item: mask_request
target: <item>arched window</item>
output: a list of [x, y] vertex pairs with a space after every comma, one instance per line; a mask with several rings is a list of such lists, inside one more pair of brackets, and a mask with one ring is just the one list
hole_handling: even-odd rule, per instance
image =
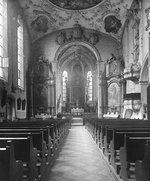
[[87, 91], [88, 101], [92, 101], [92, 73], [90, 70], [87, 74]]
[[24, 64], [24, 60], [23, 45], [23, 25], [21, 17], [19, 16], [17, 20], [18, 20], [18, 23], [19, 25], [17, 29], [17, 40], [18, 56], [18, 87], [22, 89], [24, 88], [24, 68], [23, 70]]
[[7, 26], [7, 0], [0, 0], [0, 79], [2, 79], [6, 81], [8, 81], [8, 43]]
[[66, 101], [67, 88], [68, 74], [65, 70], [63, 73], [63, 101]]

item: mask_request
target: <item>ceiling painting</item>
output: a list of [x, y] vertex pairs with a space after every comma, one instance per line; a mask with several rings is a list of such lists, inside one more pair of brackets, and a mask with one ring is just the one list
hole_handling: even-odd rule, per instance
[[51, 2], [55, 5], [62, 8], [72, 10], [81, 10], [90, 8], [94, 6], [95, 6], [103, 1], [104, 0], [48, 0]]

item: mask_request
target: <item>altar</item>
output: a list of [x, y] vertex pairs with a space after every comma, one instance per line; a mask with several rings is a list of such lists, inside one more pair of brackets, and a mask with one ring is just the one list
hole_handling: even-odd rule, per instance
[[71, 110], [71, 114], [74, 116], [82, 116], [83, 112], [84, 114], [84, 109], [82, 108], [74, 108], [72, 109]]

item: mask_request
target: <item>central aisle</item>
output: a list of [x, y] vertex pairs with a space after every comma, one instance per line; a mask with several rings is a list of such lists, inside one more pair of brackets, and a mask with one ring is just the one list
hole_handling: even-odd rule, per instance
[[66, 139], [58, 158], [57, 158], [55, 163], [45, 181], [115, 181], [104, 161], [96, 145], [87, 131], [84, 127], [85, 126], [72, 126]]

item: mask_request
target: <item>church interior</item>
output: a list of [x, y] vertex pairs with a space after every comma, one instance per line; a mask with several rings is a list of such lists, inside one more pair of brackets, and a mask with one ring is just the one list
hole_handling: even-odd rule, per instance
[[[150, 66], [150, 0], [144, 0], [0, 0], [0, 181], [77, 181], [106, 181], [150, 181]], [[69, 165], [64, 165], [67, 159]], [[76, 161], [77, 165], [70, 164]], [[103, 165], [107, 168], [103, 170]]]

